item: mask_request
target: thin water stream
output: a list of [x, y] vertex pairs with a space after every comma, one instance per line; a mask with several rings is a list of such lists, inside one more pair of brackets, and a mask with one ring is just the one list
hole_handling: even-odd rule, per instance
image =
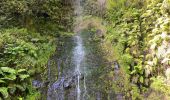
[[[84, 50], [83, 43], [82, 39], [80, 35], [77, 35], [73, 38], [75, 38], [76, 47], [74, 49], [73, 53], [74, 65], [76, 66], [75, 71], [76, 74], [77, 72], [77, 82], [76, 86], [77, 90], [77, 100], [80, 100], [81, 91], [80, 86], [80, 79], [81, 75], [82, 71], [81, 73], [81, 68], [80, 68], [82, 63], [84, 59], [85, 51]], [[86, 84], [84, 81], [84, 85], [86, 88]]]

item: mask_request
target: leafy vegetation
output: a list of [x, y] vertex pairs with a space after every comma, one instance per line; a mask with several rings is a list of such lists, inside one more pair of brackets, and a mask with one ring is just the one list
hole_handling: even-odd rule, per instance
[[28, 29], [19, 29], [16, 28], [12, 29], [6, 29], [2, 30], [0, 35], [1, 39], [0, 56], [1, 56], [0, 60], [1, 81], [1, 86], [2, 90], [4, 89], [5, 90], [0, 93], [3, 95], [3, 98], [10, 98], [14, 96], [15, 95], [21, 96], [21, 97], [32, 92], [29, 88], [30, 85], [31, 87], [31, 76], [41, 72], [44, 70], [48, 60], [51, 55], [55, 50], [55, 46], [53, 43], [54, 39], [51, 37], [44, 37], [39, 35], [41, 34], [31, 32], [30, 34], [27, 30]]
[[38, 77], [35, 75], [39, 75], [43, 80], [44, 82], [47, 77], [43, 77], [46, 75], [47, 63], [49, 59], [54, 53], [56, 51], [56, 47], [59, 41], [59, 37], [66, 37], [71, 35], [73, 21], [73, 17], [72, 13], [73, 9], [71, 3], [60, 0], [5, 0], [1, 0], [0, 3], [0, 99], [21, 99], [35, 100], [40, 99], [40, 93], [33, 87], [32, 82], [34, 77]]
[[[167, 75], [165, 78], [165, 72], [167, 73], [168, 68], [169, 64], [169, 52], [168, 54], [169, 48], [169, 34], [168, 36], [169, 30], [169, 8], [168, 8], [170, 4], [168, 0], [149, 0], [145, 1], [135, 0], [135, 2], [131, 0], [123, 1], [124, 0], [118, 1], [113, 1], [109, 0], [107, 17], [106, 19], [108, 23], [107, 30], [108, 28], [108, 33], [106, 36], [106, 40], [111, 42], [114, 47], [114, 52], [119, 63], [122, 68], [129, 77], [129, 82], [133, 84], [131, 91], [132, 89], [131, 95], [132, 99], [140, 99], [139, 94], [146, 94], [149, 86], [153, 90], [158, 91], [161, 93], [168, 93], [163, 95], [163, 97], [169, 98], [169, 93], [168, 89], [169, 87], [167, 82]], [[147, 98], [146, 96], [142, 98]]]
[[[40, 99], [40, 94], [32, 85], [32, 81], [35, 76], [38, 75], [42, 77], [46, 75], [47, 63], [50, 57], [56, 52], [56, 48], [60, 49], [63, 44], [63, 40], [66, 37], [71, 36], [73, 31], [78, 32], [84, 30], [94, 34], [90, 34], [89, 43], [95, 42], [96, 48], [104, 54], [98, 55], [107, 61], [102, 61], [109, 63], [108, 66], [101, 66], [97, 71], [97, 73], [103, 73], [97, 76], [102, 80], [102, 89], [109, 94], [109, 92], [114, 90], [117, 93], [122, 93], [124, 99], [138, 100], [147, 98], [148, 99], [159, 99], [163, 98], [168, 99], [170, 98], [170, 67], [169, 69], [170, 61], [170, 0], [90, 0], [82, 1], [84, 7], [83, 11], [85, 16], [82, 18], [82, 22], [73, 24], [75, 14], [74, 13], [74, 5], [72, 0], [1, 0], [0, 3], [0, 99], [36, 99]], [[112, 63], [116, 63], [120, 66], [119, 73], [115, 73], [114, 64]], [[41, 78], [45, 79], [46, 77]]]

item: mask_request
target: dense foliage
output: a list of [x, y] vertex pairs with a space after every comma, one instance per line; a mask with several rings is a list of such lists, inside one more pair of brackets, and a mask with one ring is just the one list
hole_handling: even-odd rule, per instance
[[[72, 16], [71, 18], [72, 13], [71, 13], [73, 8], [71, 7], [70, 3], [66, 3], [65, 1], [57, 0], [16, 0], [10, 1], [12, 0], [2, 0], [0, 1], [0, 5], [1, 11], [0, 9], [1, 18], [0, 16], [1, 27], [7, 27], [11, 26], [20, 27], [25, 27], [30, 29], [30, 30], [43, 32], [50, 33], [48, 30], [50, 31], [51, 30], [55, 32], [56, 31], [60, 29], [61, 30], [69, 30], [72, 26]], [[47, 28], [47, 30], [44, 30], [44, 28]]]
[[[101, 49], [103, 54], [99, 56], [106, 60], [102, 61], [110, 64], [107, 66], [105, 65], [100, 67], [95, 74], [95, 77], [99, 77], [100, 81], [97, 87], [102, 87], [103, 91], [109, 94], [112, 91], [123, 94], [124, 99], [129, 99], [138, 100], [147, 98], [148, 99], [170, 99], [170, 67], [169, 69], [170, 61], [170, 0], [83, 0], [83, 17], [80, 23], [73, 23], [75, 14], [74, 13], [74, 5], [72, 0], [0, 0], [0, 99], [21, 99], [35, 100], [39, 99], [40, 95], [32, 85], [32, 81], [35, 76], [45, 76], [49, 58], [55, 53], [57, 44], [63, 45], [62, 40], [66, 36], [71, 35], [75, 24], [77, 24], [77, 32], [85, 29], [90, 33], [97, 33], [92, 35], [89, 40], [96, 43], [96, 55]], [[120, 68], [119, 72], [115, 74], [115, 63], [117, 63]]]
[[[67, 33], [72, 31], [73, 17], [73, 12], [72, 14], [73, 8], [70, 3], [62, 0], [1, 0], [0, 3], [0, 99], [21, 99], [35, 100], [39, 99], [40, 95], [37, 91], [33, 88], [32, 83], [33, 78], [37, 75], [41, 77], [46, 75], [47, 63], [51, 55], [55, 52], [58, 40], [58, 38], [63, 36], [68, 34]], [[41, 78], [45, 79], [46, 77]]]
[[[113, 45], [115, 55], [120, 65], [125, 72], [129, 78], [127, 82], [132, 83], [131, 88], [127, 89], [123, 92], [128, 96], [129, 96], [133, 99], [150, 98], [158, 93], [162, 94], [156, 97], [159, 98], [169, 98], [169, 74], [169, 43], [170, 21], [170, 12], [169, 14], [170, 0], [149, 0], [145, 1], [139, 0], [127, 0], [113, 1], [109, 0], [107, 17], [106, 19], [108, 23], [107, 30], [108, 28], [108, 33], [106, 36], [107, 41], [110, 41]], [[150, 93], [146, 90], [151, 90], [151, 95], [146, 96], [146, 95]], [[140, 94], [146, 94], [145, 97], [140, 96]], [[148, 89], [149, 86], [152, 89]], [[131, 90], [133, 92], [127, 92]]]
[[46, 67], [45, 67], [48, 60], [51, 55], [51, 53], [55, 51], [54, 39], [51, 37], [44, 37], [39, 35], [41, 34], [38, 33], [28, 32], [27, 29], [20, 29], [14, 28], [12, 29], [5, 29], [1, 30], [0, 35], [1, 39], [0, 46], [0, 57], [1, 55], [0, 62], [0, 73], [1, 71], [0, 80], [1, 87], [0, 87], [3, 98], [10, 98], [16, 95], [19, 96], [25, 96], [32, 93], [31, 78], [34, 75], [43, 71]]

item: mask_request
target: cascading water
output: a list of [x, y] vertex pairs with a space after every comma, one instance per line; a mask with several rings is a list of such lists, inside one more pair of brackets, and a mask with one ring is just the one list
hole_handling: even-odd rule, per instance
[[[75, 41], [77, 45], [76, 46], [73, 53], [74, 58], [74, 62], [75, 66], [76, 66], [75, 71], [77, 74], [77, 81], [76, 85], [77, 91], [77, 100], [80, 100], [81, 92], [80, 86], [80, 82], [81, 72], [82, 74], [80, 66], [81, 64], [82, 66], [82, 62], [84, 58], [85, 53], [84, 50], [83, 43], [82, 39], [80, 35], [76, 35], [78, 36], [75, 36]], [[81, 4], [82, 1], [80, 0], [76, 0], [75, 3], [74, 8], [75, 6], [75, 10], [74, 10], [76, 17], [75, 24], [82, 22], [82, 17], [83, 11], [82, 13], [83, 9], [83, 8]], [[86, 91], [85, 79], [84, 81], [84, 85], [85, 91]], [[76, 31], [78, 27], [75, 26], [76, 27], [74, 27]]]
[[[75, 48], [74, 52], [74, 56], [75, 60], [74, 58], [76, 66], [75, 72], [76, 71], [78, 73], [77, 80], [78, 81], [77, 84], [77, 100], [80, 100], [81, 93], [80, 86], [80, 78], [81, 72], [82, 74], [80, 67], [80, 63], [81, 65], [84, 58], [85, 53], [84, 50], [83, 43], [82, 39], [80, 35], [78, 35], [76, 36], [76, 40], [77, 46]], [[76, 0], [75, 3], [75, 12], [76, 18], [75, 23], [78, 24], [76, 23], [80, 23], [82, 22], [83, 8], [81, 2], [82, 4], [82, 0]], [[86, 88], [86, 82], [85, 75], [86, 77], [85, 67], [84, 69], [84, 92], [83, 97], [85, 96], [87, 91]], [[78, 27], [75, 27], [75, 29], [76, 31]]]
[[76, 65], [75, 72], [77, 75], [77, 80], [76, 87], [77, 89], [76, 88], [77, 94], [77, 100], [80, 100], [81, 91], [80, 88], [80, 84], [81, 70], [80, 65], [81, 65], [84, 58], [85, 53], [84, 50], [82, 39], [78, 34], [77, 36], [75, 36], [76, 47], [75, 48], [73, 52], [74, 61], [75, 67]]

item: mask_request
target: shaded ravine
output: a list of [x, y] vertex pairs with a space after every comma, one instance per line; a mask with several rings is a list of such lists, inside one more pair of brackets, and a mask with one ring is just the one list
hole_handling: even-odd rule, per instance
[[[47, 100], [106, 100], [106, 99], [110, 100], [114, 100], [114, 96], [115, 96], [113, 92], [109, 93], [108, 93], [104, 90], [105, 88], [104, 84], [101, 81], [99, 77], [101, 73], [100, 74], [101, 70], [100, 67], [103, 66], [108, 66], [106, 62], [100, 54], [102, 50], [102, 49], [96, 47], [100, 44], [88, 40], [94, 37], [90, 34], [96, 34], [94, 33], [89, 33], [88, 31], [84, 32], [81, 31], [83, 30], [77, 31], [77, 28], [79, 27], [75, 27], [75, 36], [74, 36], [70, 39], [66, 40], [64, 45], [60, 49], [58, 53], [62, 53], [58, 56], [57, 54], [52, 57], [49, 61], [48, 68], [48, 78], [49, 84], [47, 88]], [[75, 9], [75, 13], [76, 17], [75, 20], [75, 24], [83, 22], [82, 21], [83, 9], [81, 0], [75, 0], [75, 5], [74, 3]], [[55, 62], [55, 64], [54, 65], [51, 63]]]

